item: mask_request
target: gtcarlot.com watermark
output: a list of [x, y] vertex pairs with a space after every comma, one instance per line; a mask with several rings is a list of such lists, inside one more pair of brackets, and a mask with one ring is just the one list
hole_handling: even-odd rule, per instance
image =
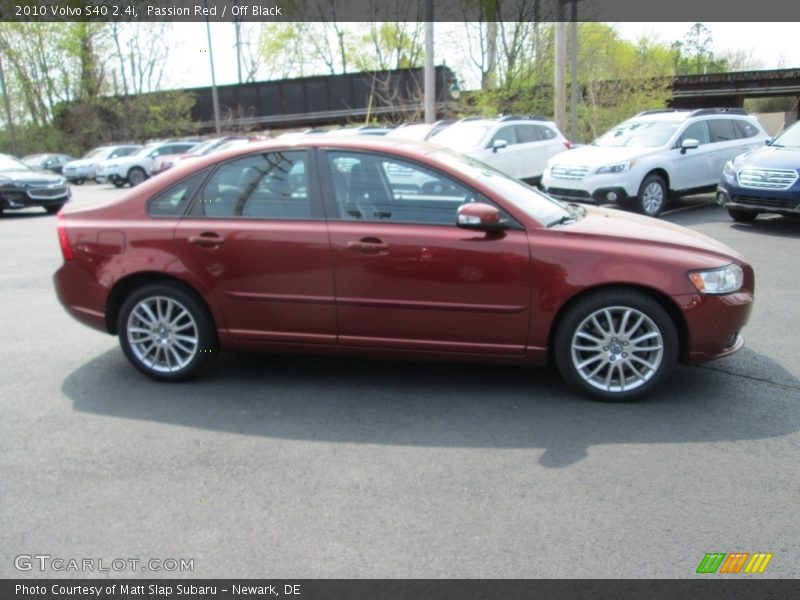
[[15, 568], [20, 571], [59, 572], [194, 572], [194, 559], [178, 558], [151, 558], [147, 559], [135, 558], [114, 558], [110, 559], [96, 558], [71, 558], [57, 557], [47, 554], [20, 554], [15, 557], [14, 562]]

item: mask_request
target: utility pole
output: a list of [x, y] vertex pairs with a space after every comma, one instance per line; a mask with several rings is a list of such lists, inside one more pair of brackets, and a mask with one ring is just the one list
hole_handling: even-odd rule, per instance
[[436, 121], [436, 89], [434, 59], [434, 28], [433, 24], [434, 14], [433, 0], [425, 0], [425, 10], [424, 14], [425, 22], [425, 53], [424, 76], [424, 101], [425, 123], [433, 123]]
[[566, 71], [566, 28], [564, 7], [561, 0], [556, 0], [555, 41], [555, 58], [554, 81], [554, 115], [556, 124], [559, 130], [564, 132], [566, 128], [566, 91], [565, 87]]
[[571, 43], [570, 48], [571, 80], [570, 115], [571, 129], [570, 138], [573, 142], [577, 141], [578, 132], [577, 127], [578, 84], [578, 33], [577, 0], [572, 0], [571, 5]]
[[[237, 62], [238, 83], [241, 84], [242, 82], [242, 71], [241, 48], [241, 30], [240, 32], [241, 23], [237, 17], [234, 22], [235, 28], [235, 39]], [[236, 4], [238, 5], [238, 0], [237, 0]]]
[[0, 54], [0, 88], [1, 86], [4, 99], [4, 103], [7, 120], [7, 126], [9, 134], [11, 149], [13, 155], [18, 155], [14, 128], [10, 105], [10, 102], [8, 93], [8, 89], [6, 85], [2, 61], [2, 54]]
[[[210, 27], [210, 22], [207, 16], [206, 20], [208, 41], [208, 46], [210, 61], [212, 84], [212, 96], [214, 112], [215, 126], [216, 135], [221, 135], [220, 115], [220, 111], [218, 93], [215, 76], [212, 42]], [[207, 0], [206, 0], [205, 4], [207, 9], [208, 5]]]

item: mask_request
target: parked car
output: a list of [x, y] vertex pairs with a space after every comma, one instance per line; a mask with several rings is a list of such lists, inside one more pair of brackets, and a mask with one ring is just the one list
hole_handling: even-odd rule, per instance
[[70, 189], [64, 177], [32, 168], [12, 156], [0, 154], [0, 214], [5, 210], [20, 209], [30, 207], [43, 207], [49, 214], [57, 213], [69, 199], [71, 194]]
[[97, 167], [99, 163], [105, 160], [123, 157], [127, 156], [139, 150], [142, 146], [133, 144], [126, 145], [114, 145], [97, 147], [88, 152], [85, 156], [80, 159], [72, 160], [66, 163], [63, 167], [63, 174], [69, 182], [79, 185], [83, 184], [86, 180], [95, 180], [97, 175]]
[[614, 202], [624, 205], [634, 205], [639, 212], [652, 217], [658, 217], [666, 207], [670, 197], [686, 195], [715, 190], [725, 163], [737, 155], [762, 146], [768, 136], [756, 118], [741, 109], [716, 108], [693, 110], [663, 110], [645, 111], [613, 128], [589, 145], [556, 155], [549, 161], [542, 180], [542, 186], [550, 194], [563, 200], [576, 201]]
[[196, 141], [168, 141], [148, 144], [129, 156], [105, 160], [98, 164], [96, 178], [100, 183], [109, 182], [118, 187], [122, 187], [127, 183], [133, 187], [141, 183], [151, 176], [153, 163], [158, 156], [178, 154], [189, 151], [200, 143]]
[[398, 138], [422, 141], [429, 140], [447, 127], [455, 122], [451, 120], [441, 120], [433, 123], [419, 123], [415, 122], [405, 123], [400, 125], [386, 134], [390, 138]]
[[727, 208], [730, 217], [739, 222], [752, 222], [759, 214], [768, 213], [800, 217], [800, 121], [787, 129], [766, 145], [748, 153], [743, 154], [726, 163], [717, 190], [717, 198], [719, 203]]
[[358, 135], [381, 136], [386, 135], [393, 130], [390, 128], [373, 125], [362, 125], [364, 126], [348, 127], [341, 127], [327, 132], [328, 134], [337, 136]]
[[[744, 345], [740, 332], [752, 311], [754, 270], [735, 251], [695, 231], [621, 211], [564, 204], [472, 158], [427, 144], [354, 136], [348, 139], [311, 136], [301, 139], [259, 143], [189, 161], [141, 185], [110, 205], [65, 207], [56, 225], [64, 260], [54, 279], [59, 299], [71, 316], [92, 327], [119, 336], [122, 350], [132, 365], [155, 380], [176, 381], [199, 375], [219, 350], [309, 351], [359, 355], [543, 364], [552, 358], [567, 381], [578, 391], [612, 401], [643, 395], [665, 380], [676, 361], [697, 363], [733, 353]], [[388, 172], [395, 165], [439, 180], [447, 195], [415, 194], [394, 186]]]
[[245, 142], [249, 139], [245, 136], [223, 136], [225, 137], [212, 138], [204, 141], [187, 152], [176, 154], [168, 154], [159, 156], [154, 160], [151, 175], [155, 175], [165, 171], [174, 166], [179, 160], [190, 159], [208, 154], [222, 148], [229, 142], [240, 140]]
[[454, 123], [436, 135], [431, 141], [476, 158], [513, 177], [533, 183], [537, 182], [541, 177], [548, 159], [571, 146], [570, 142], [563, 136], [554, 123], [543, 117], [533, 116], [505, 116], [494, 118], [470, 117]]
[[48, 170], [60, 175], [65, 164], [73, 159], [69, 156], [64, 154], [52, 154], [46, 153], [44, 154], [37, 154], [25, 156], [20, 160], [33, 169]]

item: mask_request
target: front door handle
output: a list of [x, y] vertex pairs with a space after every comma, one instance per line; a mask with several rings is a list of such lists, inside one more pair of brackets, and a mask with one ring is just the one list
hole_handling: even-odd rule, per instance
[[363, 253], [384, 253], [388, 250], [389, 246], [378, 238], [368, 237], [357, 241], [351, 241], [347, 243], [347, 248], [351, 250]]
[[224, 243], [224, 239], [216, 234], [211, 232], [205, 232], [196, 236], [189, 236], [188, 239], [189, 243], [206, 249], [215, 249]]

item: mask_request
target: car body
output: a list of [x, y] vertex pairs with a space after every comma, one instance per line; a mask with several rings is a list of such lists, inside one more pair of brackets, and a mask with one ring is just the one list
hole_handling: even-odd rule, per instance
[[191, 159], [208, 154], [222, 148], [230, 142], [237, 141], [247, 142], [248, 138], [244, 136], [225, 136], [205, 140], [190, 150], [184, 153], [160, 155], [153, 161], [153, 165], [151, 171], [151, 175], [155, 175], [163, 172], [174, 166], [177, 161]]
[[96, 178], [99, 183], [109, 182], [119, 188], [129, 183], [133, 187], [141, 183], [152, 175], [153, 162], [160, 156], [179, 154], [187, 152], [198, 145], [198, 141], [168, 141], [164, 142], [155, 142], [142, 147], [137, 151], [127, 156], [108, 159], [98, 163]]
[[[554, 360], [569, 383], [582, 392], [614, 401], [642, 395], [665, 378], [675, 361], [700, 362], [732, 353], [743, 345], [740, 333], [752, 308], [754, 271], [737, 252], [695, 231], [627, 212], [562, 203], [467, 156], [427, 143], [361, 137], [312, 136], [253, 144], [189, 161], [107, 203], [69, 207], [60, 213], [57, 230], [65, 262], [55, 275], [56, 294], [69, 313], [86, 325], [118, 336], [124, 353], [135, 367], [157, 380], [182, 380], [199, 374], [218, 350], [262, 350], [464, 360], [534, 365]], [[398, 166], [439, 180], [444, 192], [412, 191], [393, 182], [389, 173]]]
[[719, 203], [726, 208], [733, 219], [742, 222], [751, 222], [761, 213], [771, 213], [789, 216], [800, 216], [800, 122], [796, 122], [766, 145], [746, 154], [741, 155], [726, 163], [717, 190], [717, 198]]
[[21, 161], [32, 168], [51, 171], [58, 174], [62, 173], [64, 165], [73, 159], [69, 155], [61, 154], [43, 153], [45, 154], [36, 154], [23, 157]]
[[70, 183], [81, 184], [88, 180], [95, 180], [97, 175], [97, 167], [99, 163], [103, 161], [127, 156], [139, 150], [142, 145], [130, 144], [124, 145], [113, 145], [97, 147], [91, 150], [81, 158], [69, 161], [63, 167], [62, 173]]
[[566, 201], [614, 202], [624, 205], [635, 204], [636, 209], [649, 216], [656, 217], [665, 209], [670, 197], [715, 190], [725, 163], [739, 154], [763, 146], [768, 136], [755, 117], [748, 115], [743, 109], [720, 109], [674, 110], [670, 109], [644, 112], [616, 126], [589, 145], [556, 155], [549, 161], [542, 180], [542, 186], [549, 194]]
[[[362, 125], [364, 126], [348, 127], [342, 127], [328, 131], [327, 134], [337, 136], [359, 135], [380, 136], [384, 136], [391, 132], [391, 128], [377, 126], [375, 125]], [[307, 132], [308, 133], [316, 133], [315, 131]]]
[[533, 183], [540, 179], [549, 158], [571, 147], [569, 143], [553, 122], [543, 117], [533, 117], [505, 116], [494, 118], [470, 117], [457, 122], [436, 133], [430, 142], [442, 145], [475, 158], [513, 177]]
[[21, 209], [31, 207], [41, 207], [51, 214], [58, 212], [71, 196], [71, 191], [64, 177], [32, 168], [15, 158], [4, 154], [0, 154], [0, 213], [6, 210]]

